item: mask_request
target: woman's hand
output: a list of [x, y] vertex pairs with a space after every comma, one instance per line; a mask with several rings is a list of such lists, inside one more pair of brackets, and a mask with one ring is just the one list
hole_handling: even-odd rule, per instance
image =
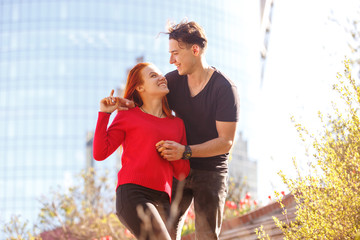
[[167, 140], [162, 140], [157, 143], [156, 144], [156, 148], [157, 150], [160, 154], [163, 159], [170, 161], [175, 161], [181, 159], [185, 150], [185, 146], [173, 141]]
[[135, 106], [134, 102], [127, 99], [122, 98], [113, 96], [114, 92], [114, 90], [112, 90], [110, 94], [111, 95], [107, 97], [102, 99], [100, 102], [100, 112], [112, 113], [113, 111], [117, 110], [121, 111], [122, 110], [127, 110], [130, 108], [136, 107]]

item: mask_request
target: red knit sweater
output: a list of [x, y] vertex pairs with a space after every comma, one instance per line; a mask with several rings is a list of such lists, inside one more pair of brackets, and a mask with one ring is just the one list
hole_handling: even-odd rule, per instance
[[121, 145], [123, 146], [122, 160], [122, 167], [118, 173], [118, 181], [117, 186], [128, 183], [136, 184], [156, 190], [166, 192], [171, 200], [171, 189], [173, 176], [180, 180], [184, 179], [189, 173], [190, 169], [189, 160], [168, 161], [163, 159], [156, 150], [155, 144], [161, 140], [171, 140], [186, 145], [186, 137], [185, 128], [183, 122], [180, 118], [159, 118], [143, 112], [137, 107], [134, 108], [124, 111], [119, 111], [110, 126], [107, 128], [109, 122], [110, 114], [101, 112], [98, 113], [98, 119], [94, 137], [93, 148], [93, 153], [94, 159], [100, 161], [105, 159], [110, 155]]

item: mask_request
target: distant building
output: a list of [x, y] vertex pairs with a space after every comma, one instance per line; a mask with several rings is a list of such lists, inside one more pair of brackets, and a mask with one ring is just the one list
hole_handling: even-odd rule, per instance
[[236, 182], [240, 181], [241, 183], [245, 180], [245, 191], [251, 193], [253, 199], [257, 199], [258, 194], [257, 191], [258, 187], [257, 186], [257, 162], [249, 158], [248, 153], [248, 145], [241, 132], [240, 131], [232, 149], [231, 155], [231, 159], [229, 163], [229, 174]]

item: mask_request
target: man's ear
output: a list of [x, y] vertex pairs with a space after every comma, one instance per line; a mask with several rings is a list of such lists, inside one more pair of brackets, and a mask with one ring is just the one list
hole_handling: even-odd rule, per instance
[[200, 48], [197, 44], [193, 44], [195, 45], [192, 45], [192, 51], [195, 56], [198, 56], [200, 53]]

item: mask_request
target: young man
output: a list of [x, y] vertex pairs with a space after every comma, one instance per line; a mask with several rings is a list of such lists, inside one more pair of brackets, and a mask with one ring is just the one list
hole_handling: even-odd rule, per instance
[[[169, 161], [181, 159], [190, 159], [191, 172], [186, 179], [174, 225], [170, 233], [173, 239], [180, 239], [182, 227], [189, 207], [194, 199], [196, 239], [203, 240], [218, 239], [221, 227], [224, 205], [227, 192], [228, 154], [232, 146], [236, 130], [236, 124], [239, 114], [239, 102], [236, 86], [218, 70], [208, 65], [205, 58], [205, 50], [208, 43], [203, 29], [196, 22], [183, 22], [168, 28], [169, 40], [170, 63], [176, 65], [178, 69], [166, 75], [170, 92], [167, 96], [170, 107], [185, 123], [187, 138], [187, 146], [168, 140], [162, 141], [157, 144], [158, 150], [163, 158]], [[173, 199], [176, 198], [176, 182], [173, 187]]]

